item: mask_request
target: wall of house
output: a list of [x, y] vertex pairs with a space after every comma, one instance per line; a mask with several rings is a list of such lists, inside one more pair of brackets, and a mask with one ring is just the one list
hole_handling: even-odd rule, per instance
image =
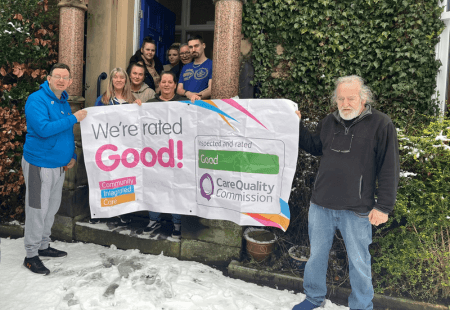
[[97, 97], [97, 80], [99, 75], [103, 72], [108, 73], [108, 78], [101, 83], [101, 93], [105, 92], [109, 81], [109, 73], [113, 68], [120, 67], [126, 69], [130, 57], [134, 54], [133, 45], [134, 9], [135, 0], [97, 0], [90, 2], [88, 6], [87, 23], [86, 54], [86, 107], [93, 106]]

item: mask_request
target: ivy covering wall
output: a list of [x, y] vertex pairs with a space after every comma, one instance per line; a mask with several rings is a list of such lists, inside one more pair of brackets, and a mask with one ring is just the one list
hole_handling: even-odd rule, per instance
[[[450, 168], [448, 148], [448, 122], [429, 122], [438, 114], [437, 103], [433, 98], [440, 62], [436, 60], [435, 47], [444, 28], [440, 16], [443, 10], [437, 0], [249, 0], [244, 7], [243, 20], [243, 33], [252, 45], [251, 59], [255, 70], [254, 85], [258, 87], [262, 98], [286, 98], [298, 103], [305, 124], [313, 130], [317, 121], [336, 108], [331, 99], [335, 79], [341, 76], [357, 74], [364, 78], [375, 94], [375, 107], [390, 116], [400, 130], [401, 168], [404, 172], [399, 186], [397, 203], [388, 223], [374, 230], [374, 243], [371, 248], [373, 255], [374, 285], [377, 293], [395, 294], [448, 304], [450, 300], [449, 239], [450, 215], [448, 208], [448, 173]], [[310, 196], [320, 159], [300, 151], [290, 202], [292, 223], [284, 236], [290, 243], [308, 244], [307, 219]], [[437, 136], [445, 138], [444, 142], [436, 141]]]
[[243, 33], [251, 42], [253, 47], [251, 55], [255, 69], [254, 83], [259, 86], [263, 98], [287, 98], [297, 102], [304, 115], [317, 112], [328, 113], [331, 107], [329, 98], [334, 86], [334, 81], [337, 77], [355, 74], [362, 76], [373, 90], [377, 99], [377, 108], [391, 116], [399, 124], [407, 124], [419, 114], [436, 114], [436, 101], [430, 99], [435, 90], [437, 72], [441, 63], [435, 59], [435, 46], [444, 27], [443, 23], [439, 18], [442, 11], [437, 0], [355, 0], [349, 1], [313, 0], [251, 0], [244, 6], [243, 21]]

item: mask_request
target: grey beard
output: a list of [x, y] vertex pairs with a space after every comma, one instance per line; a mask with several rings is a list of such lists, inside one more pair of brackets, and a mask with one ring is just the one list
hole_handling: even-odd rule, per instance
[[344, 116], [342, 112], [339, 109], [339, 114], [342, 119], [346, 120], [350, 120], [356, 118], [358, 115], [356, 110], [352, 111], [349, 115], [348, 113], [347, 116]]

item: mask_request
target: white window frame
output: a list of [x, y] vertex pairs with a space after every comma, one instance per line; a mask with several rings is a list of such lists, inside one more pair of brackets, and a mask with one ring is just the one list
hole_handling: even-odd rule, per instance
[[140, 47], [140, 42], [139, 38], [140, 34], [140, 28], [141, 18], [143, 18], [143, 15], [141, 9], [141, 0], [135, 0], [134, 9], [134, 27], [133, 32], [133, 53], [139, 49]]
[[204, 31], [214, 31], [214, 25], [213, 23], [209, 24], [193, 25], [192, 26], [190, 22], [191, 10], [191, 6], [192, 0], [182, 0], [182, 8], [181, 25], [177, 25], [175, 26], [175, 30], [176, 34], [181, 32], [181, 42], [187, 42], [187, 32]]
[[450, 49], [449, 50], [450, 30], [450, 12], [448, 12], [447, 1], [443, 0], [441, 2], [441, 6], [444, 6], [444, 10], [441, 15], [441, 19], [445, 24], [445, 28], [440, 36], [440, 42], [437, 44], [435, 49], [436, 53], [436, 59], [440, 60], [442, 65], [439, 70], [438, 74], [436, 78], [436, 91], [433, 97], [438, 99], [441, 116], [445, 113], [445, 109], [446, 97], [448, 81], [448, 64]]

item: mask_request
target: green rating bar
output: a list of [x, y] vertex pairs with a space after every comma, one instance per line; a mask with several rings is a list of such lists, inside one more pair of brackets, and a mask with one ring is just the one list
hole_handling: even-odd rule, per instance
[[199, 168], [217, 170], [252, 173], [267, 174], [279, 174], [279, 157], [276, 155], [237, 151], [209, 150], [199, 150]]

